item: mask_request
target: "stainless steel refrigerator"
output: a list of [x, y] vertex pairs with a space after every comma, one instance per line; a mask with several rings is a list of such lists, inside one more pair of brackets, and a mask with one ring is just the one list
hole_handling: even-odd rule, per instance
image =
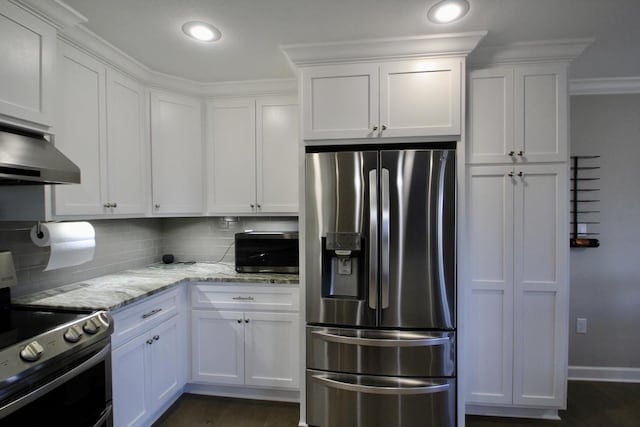
[[306, 243], [306, 381], [307, 421], [309, 425], [327, 427], [456, 426], [456, 291], [455, 268], [455, 152], [453, 144], [422, 144], [418, 146], [366, 147], [308, 147], [306, 155], [305, 229]]

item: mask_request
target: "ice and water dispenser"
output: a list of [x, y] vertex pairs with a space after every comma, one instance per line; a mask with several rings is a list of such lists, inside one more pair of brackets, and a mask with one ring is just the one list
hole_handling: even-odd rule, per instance
[[323, 281], [322, 297], [347, 298], [362, 298], [364, 279], [364, 243], [360, 233], [352, 232], [329, 232], [322, 238], [323, 250]]

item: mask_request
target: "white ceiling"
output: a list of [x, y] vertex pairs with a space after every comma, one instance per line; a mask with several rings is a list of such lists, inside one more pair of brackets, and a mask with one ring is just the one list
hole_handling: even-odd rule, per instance
[[[92, 31], [153, 70], [201, 82], [208, 82], [289, 78], [294, 77], [278, 45], [418, 35], [481, 30], [489, 32], [479, 46], [491, 46], [523, 41], [595, 37], [595, 41], [573, 64], [570, 75], [575, 78], [640, 76], [640, 0], [470, 0], [471, 12], [460, 22], [448, 25], [431, 24], [426, 19], [426, 9], [436, 0], [63, 0], [90, 20], [86, 25]], [[214, 44], [194, 43], [182, 34], [181, 25], [188, 20], [204, 20], [216, 26], [222, 31], [222, 39]]]

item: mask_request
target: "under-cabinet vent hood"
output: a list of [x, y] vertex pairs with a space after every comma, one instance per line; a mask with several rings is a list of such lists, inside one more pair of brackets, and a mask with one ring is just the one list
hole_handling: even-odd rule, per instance
[[70, 160], [40, 134], [6, 127], [0, 127], [0, 185], [68, 184], [75, 183], [80, 183], [80, 169]]

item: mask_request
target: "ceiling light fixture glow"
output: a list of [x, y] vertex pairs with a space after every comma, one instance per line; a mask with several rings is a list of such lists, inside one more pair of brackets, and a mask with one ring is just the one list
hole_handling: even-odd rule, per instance
[[210, 24], [202, 22], [195, 21], [191, 21], [184, 24], [182, 27], [183, 32], [189, 37], [199, 41], [206, 42], [211, 42], [219, 40], [222, 36], [220, 31], [216, 28]]
[[460, 19], [468, 13], [470, 6], [466, 0], [442, 0], [433, 5], [429, 10], [427, 16], [430, 21], [439, 24], [451, 23]]

